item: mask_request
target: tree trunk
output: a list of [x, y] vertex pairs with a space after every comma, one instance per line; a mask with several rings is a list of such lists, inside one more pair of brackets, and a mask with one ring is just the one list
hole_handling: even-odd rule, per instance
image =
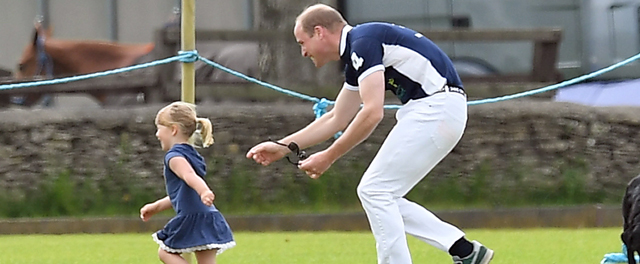
[[[320, 69], [316, 69], [311, 60], [301, 56], [299, 44], [298, 46], [293, 35], [293, 30], [297, 15], [308, 6], [319, 2], [314, 0], [259, 0], [256, 9], [256, 27], [260, 30], [275, 30], [287, 32], [291, 32], [289, 37], [271, 42], [265, 42], [260, 44], [260, 49], [259, 62], [262, 79], [270, 83], [282, 86], [287, 89], [296, 90], [296, 86], [310, 86], [315, 87], [339, 86], [343, 79], [338, 61], [329, 63]], [[335, 7], [337, 0], [322, 1], [327, 4]], [[339, 89], [336, 87], [336, 94]]]

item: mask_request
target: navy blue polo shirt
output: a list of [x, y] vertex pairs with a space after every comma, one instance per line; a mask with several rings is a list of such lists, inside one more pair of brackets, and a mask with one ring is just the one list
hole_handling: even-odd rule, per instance
[[416, 31], [395, 24], [376, 22], [362, 24], [352, 27], [348, 25], [343, 28], [340, 43], [340, 52], [341, 60], [345, 65], [345, 81], [344, 88], [357, 91], [360, 81], [372, 73], [383, 69], [386, 81], [385, 89], [393, 92], [403, 104], [412, 99], [417, 99], [425, 97], [439, 90], [445, 85], [463, 88], [463, 84], [450, 59], [436, 44]]

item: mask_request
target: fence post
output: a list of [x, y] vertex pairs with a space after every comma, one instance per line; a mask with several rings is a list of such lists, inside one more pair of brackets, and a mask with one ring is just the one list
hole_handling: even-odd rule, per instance
[[533, 62], [533, 66], [531, 75], [532, 81], [541, 82], [554, 82], [562, 80], [562, 77], [557, 70], [556, 61], [557, 61], [559, 46], [561, 39], [561, 32], [556, 32], [554, 40], [535, 41], [534, 45]]
[[[195, 0], [182, 0], [181, 32], [181, 49], [184, 51], [191, 51], [195, 50]], [[182, 75], [181, 98], [182, 101], [191, 103], [195, 103], [195, 71], [194, 62], [184, 63], [183, 61], [182, 66]]]
[[[186, 51], [195, 51], [195, 0], [182, 0], [181, 31], [181, 50]], [[195, 71], [194, 62], [187, 62], [189, 63], [182, 62], [181, 96], [181, 100], [190, 103], [195, 103]], [[187, 254], [182, 254], [188, 263], [194, 263], [194, 254], [191, 253]]]

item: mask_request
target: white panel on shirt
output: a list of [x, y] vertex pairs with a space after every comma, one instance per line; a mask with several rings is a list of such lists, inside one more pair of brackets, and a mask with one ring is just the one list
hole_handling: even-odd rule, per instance
[[383, 58], [383, 63], [386, 67], [390, 66], [402, 74], [414, 81], [421, 84], [426, 94], [431, 94], [442, 88], [446, 83], [446, 79], [438, 73], [429, 60], [418, 53], [408, 48], [402, 46], [383, 44], [384, 55]]
[[352, 91], [359, 91], [359, 87], [357, 86], [350, 85], [346, 82], [344, 82], [342, 88], [345, 89]]
[[385, 69], [384, 65], [378, 64], [380, 65], [375, 65], [369, 68], [362, 73], [358, 78], [358, 84], [360, 84], [363, 79], [369, 75], [377, 71], [384, 71]]

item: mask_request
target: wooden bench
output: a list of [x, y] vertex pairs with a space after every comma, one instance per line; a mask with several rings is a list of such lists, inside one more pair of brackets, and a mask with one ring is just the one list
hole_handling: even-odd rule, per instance
[[516, 82], [554, 82], [561, 81], [562, 77], [557, 68], [558, 51], [562, 36], [562, 30], [553, 28], [543, 29], [480, 29], [470, 30], [422, 31], [421, 33], [427, 37], [435, 41], [492, 42], [533, 42], [533, 52], [532, 71], [527, 74], [500, 75], [494, 76], [468, 78], [467, 81]]

